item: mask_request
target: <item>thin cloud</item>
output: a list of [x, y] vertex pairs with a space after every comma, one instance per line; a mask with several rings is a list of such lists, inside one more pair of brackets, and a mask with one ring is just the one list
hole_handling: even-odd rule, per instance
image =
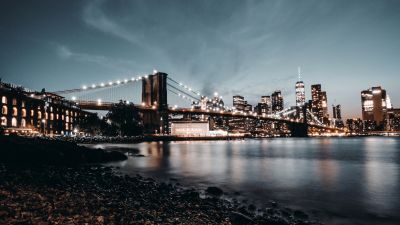
[[61, 59], [66, 60], [71, 60], [84, 63], [92, 63], [107, 67], [113, 69], [125, 72], [128, 72], [130, 67], [135, 63], [132, 61], [121, 59], [110, 58], [102, 55], [97, 55], [77, 52], [73, 52], [71, 49], [66, 46], [62, 45], [56, 45], [56, 53]]

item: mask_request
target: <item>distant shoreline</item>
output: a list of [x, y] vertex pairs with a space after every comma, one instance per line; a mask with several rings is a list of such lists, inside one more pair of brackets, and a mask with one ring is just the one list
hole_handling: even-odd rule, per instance
[[[281, 136], [277, 137], [261, 137], [239, 136], [216, 136], [194, 137], [189, 137], [167, 136], [142, 136], [138, 137], [101, 137], [79, 138], [65, 138], [65, 140], [71, 141], [80, 144], [92, 144], [111, 143], [136, 144], [145, 142], [149, 142], [166, 141], [166, 142], [173, 141], [215, 141], [246, 140], [268, 139], [285, 138], [292, 138], [292, 137], [288, 137]], [[350, 135], [346, 136], [316, 136], [302, 137], [305, 138], [353, 138], [357, 137], [361, 138], [368, 137], [400, 137], [400, 136], [394, 136], [372, 135]], [[293, 137], [294, 139], [299, 137]]]

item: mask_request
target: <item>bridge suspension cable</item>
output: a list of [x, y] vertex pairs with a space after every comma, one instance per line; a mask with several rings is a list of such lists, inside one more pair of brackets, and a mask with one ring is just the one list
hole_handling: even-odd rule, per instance
[[314, 120], [314, 123], [315, 121], [318, 125], [325, 126], [320, 120], [319, 122], [319, 119], [311, 112], [309, 112], [311, 111], [307, 109], [307, 113], [311, 116], [312, 120]]
[[200, 92], [198, 91], [193, 90], [192, 88], [184, 84], [173, 79], [169, 77], [167, 77], [167, 79], [178, 85], [188, 91], [198, 96], [201, 96]]
[[199, 101], [200, 99], [184, 91], [183, 91], [176, 87], [170, 84], [167, 84], [167, 86], [183, 94], [184, 95], [188, 96], [189, 97], [194, 101], [195, 100]]

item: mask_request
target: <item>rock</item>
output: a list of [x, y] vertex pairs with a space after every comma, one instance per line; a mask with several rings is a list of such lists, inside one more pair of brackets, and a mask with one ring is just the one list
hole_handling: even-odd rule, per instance
[[206, 189], [206, 193], [213, 196], [219, 196], [223, 195], [223, 190], [217, 187], [209, 187]]
[[271, 206], [275, 208], [279, 207], [278, 206], [277, 202], [273, 201], [270, 201]]
[[200, 197], [199, 193], [194, 191], [190, 191], [183, 193], [182, 196], [184, 199], [192, 200], [195, 199], [199, 199]]
[[305, 213], [299, 210], [295, 210], [293, 215], [297, 218], [304, 219], [308, 219], [308, 215]]
[[231, 212], [230, 217], [231, 221], [233, 225], [238, 225], [253, 224], [255, 223], [251, 218], [241, 213], [237, 212]]
[[250, 204], [248, 207], [248, 210], [251, 211], [255, 211], [256, 210], [256, 206], [254, 204]]

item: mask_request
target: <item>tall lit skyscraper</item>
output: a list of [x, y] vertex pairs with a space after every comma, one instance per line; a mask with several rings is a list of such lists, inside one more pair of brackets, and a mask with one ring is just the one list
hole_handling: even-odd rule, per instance
[[362, 112], [362, 116], [363, 120], [366, 120], [375, 121], [377, 125], [381, 125], [384, 121], [386, 119], [386, 115], [388, 107], [392, 108], [388, 95], [386, 94], [386, 90], [381, 88], [380, 86], [376, 87], [373, 87], [367, 90], [362, 91], [361, 94]]
[[313, 114], [322, 122], [326, 124], [329, 123], [328, 106], [327, 98], [327, 94], [326, 92], [321, 90], [321, 84], [315, 84], [311, 86], [311, 94], [312, 98], [311, 102], [311, 106]]
[[276, 90], [278, 91], [273, 92], [271, 96], [272, 106], [272, 111], [274, 112], [278, 112], [283, 110], [284, 103], [283, 98], [283, 97], [280, 90]]
[[298, 107], [302, 107], [305, 103], [305, 87], [303, 81], [301, 81], [301, 75], [300, 66], [298, 69], [298, 81], [297, 81], [295, 86], [296, 98], [296, 106]]
[[323, 115], [322, 108], [322, 102], [320, 101], [321, 91], [321, 84], [315, 84], [311, 86], [311, 103], [312, 112], [318, 119], [322, 120]]

